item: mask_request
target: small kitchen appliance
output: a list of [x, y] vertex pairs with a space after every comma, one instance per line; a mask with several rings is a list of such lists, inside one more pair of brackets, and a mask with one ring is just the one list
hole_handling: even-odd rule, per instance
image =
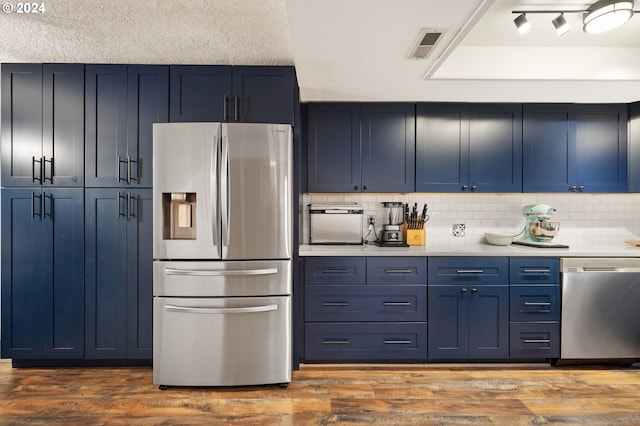
[[362, 233], [363, 227], [363, 208], [361, 204], [353, 203], [314, 203], [309, 205], [310, 211], [310, 244], [348, 244], [361, 245], [363, 241]]
[[522, 213], [526, 219], [523, 238], [512, 243], [516, 244], [535, 247], [550, 248], [568, 248], [568, 245], [558, 244], [551, 241], [556, 236], [559, 231], [560, 223], [557, 221], [551, 221], [552, 216], [557, 210], [545, 204], [537, 204], [523, 206]]
[[405, 228], [404, 222], [405, 210], [405, 205], [401, 202], [382, 202], [382, 204], [387, 210], [388, 223], [383, 225], [380, 237], [378, 243], [376, 243], [380, 246], [395, 247], [409, 247], [405, 242], [404, 234]]

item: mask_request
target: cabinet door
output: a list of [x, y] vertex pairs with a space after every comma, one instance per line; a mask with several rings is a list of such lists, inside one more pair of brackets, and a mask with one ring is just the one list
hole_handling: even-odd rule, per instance
[[127, 275], [127, 314], [127, 327], [126, 358], [131, 359], [151, 359], [153, 355], [153, 295], [152, 274], [153, 258], [152, 254], [153, 234], [152, 189], [132, 191], [128, 200], [129, 218], [127, 222], [127, 263], [126, 267]]
[[609, 193], [614, 192], [627, 192], [627, 143], [628, 109], [627, 105], [599, 105], [577, 105], [576, 123], [576, 155], [577, 171], [576, 182], [579, 190], [584, 187], [584, 192]]
[[84, 353], [83, 246], [83, 218], [82, 209], [83, 193], [81, 189], [52, 189], [46, 192], [14, 189], [2, 189], [2, 356], [17, 359], [47, 359], [82, 358]]
[[3, 358], [26, 359], [41, 359], [43, 354], [42, 331], [43, 314], [42, 303], [42, 279], [45, 269], [49, 270], [51, 266], [45, 266], [43, 256], [43, 229], [41, 217], [41, 193], [25, 189], [2, 189], [1, 200], [2, 229], [1, 252], [2, 257], [1, 272], [1, 325], [2, 329], [1, 350]]
[[84, 190], [78, 189], [51, 189], [42, 193], [44, 200], [44, 233], [43, 248], [45, 260], [43, 264], [43, 291], [42, 295], [43, 335], [43, 359], [82, 359], [84, 355], [84, 227]]
[[217, 122], [226, 121], [231, 114], [232, 100], [232, 66], [185, 65], [175, 65], [170, 67], [170, 122]]
[[85, 183], [86, 187], [114, 186], [126, 184], [126, 167], [122, 164], [126, 162], [126, 146], [127, 142], [126, 113], [127, 74], [125, 65], [86, 65], [85, 70], [86, 87], [85, 94]]
[[470, 106], [470, 128], [469, 185], [469, 190], [480, 192], [522, 192], [522, 104], [480, 104]]
[[32, 186], [40, 183], [41, 175], [40, 163], [42, 154], [42, 64], [2, 64], [1, 75], [2, 88], [1, 92], [2, 160], [2, 186]]
[[115, 189], [87, 189], [85, 205], [86, 226], [85, 241], [86, 250], [85, 257], [85, 277], [86, 341], [86, 359], [124, 359], [126, 355], [126, 306], [127, 284], [127, 243], [126, 234], [128, 205], [126, 194]]
[[636, 102], [629, 105], [629, 133], [628, 137], [629, 145], [629, 189], [628, 187], [629, 192], [640, 192], [640, 102]]
[[415, 191], [420, 192], [456, 192], [467, 191], [469, 187], [469, 133], [468, 106], [463, 104], [418, 104], [416, 108], [416, 182]]
[[43, 184], [68, 187], [82, 187], [84, 183], [84, 64], [43, 64], [43, 102], [42, 106], [43, 116], [42, 151]]
[[361, 192], [361, 157], [360, 150], [361, 144], [360, 135], [361, 108], [360, 104], [321, 103], [308, 105], [308, 192]]
[[469, 302], [467, 286], [453, 285], [449, 286], [428, 286], [428, 359], [463, 359], [468, 357], [469, 347], [468, 308]]
[[163, 123], [168, 121], [169, 107], [169, 66], [137, 65], [128, 67], [127, 127], [127, 162], [119, 166], [122, 176], [126, 176], [127, 184], [148, 187], [152, 187], [152, 149], [153, 137], [152, 128], [153, 123]]
[[294, 124], [295, 88], [295, 75], [294, 68], [289, 66], [233, 66], [232, 70], [233, 96], [231, 110], [226, 119], [232, 121], [262, 123], [271, 123]]
[[568, 192], [575, 186], [576, 172], [576, 139], [575, 124], [576, 118], [575, 105], [561, 104], [544, 105], [539, 103], [532, 105], [524, 105], [523, 110], [523, 192]]
[[362, 186], [363, 191], [378, 192], [413, 192], [415, 188], [415, 108], [414, 104], [398, 104], [372, 103], [363, 105], [362, 116], [362, 156], [361, 160]]
[[468, 335], [469, 341], [469, 358], [484, 359], [507, 359], [509, 355], [509, 286], [481, 286], [475, 287], [470, 285], [466, 296], [469, 298], [469, 311], [468, 315], [469, 327]]

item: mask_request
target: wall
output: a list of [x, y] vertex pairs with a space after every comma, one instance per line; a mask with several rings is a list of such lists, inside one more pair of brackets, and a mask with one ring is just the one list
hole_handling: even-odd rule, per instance
[[428, 235], [451, 236], [453, 224], [465, 223], [467, 229], [466, 238], [481, 238], [486, 231], [496, 230], [518, 233], [524, 225], [524, 219], [521, 213], [522, 207], [529, 204], [547, 204], [557, 209], [554, 219], [561, 222], [559, 235], [573, 235], [580, 233], [600, 234], [604, 235], [621, 234], [628, 231], [640, 236], [640, 194], [449, 194], [414, 193], [410, 194], [305, 194], [303, 198], [304, 205], [302, 242], [308, 245], [310, 232], [308, 204], [322, 202], [353, 202], [362, 203], [365, 211], [363, 221], [363, 235], [367, 235], [366, 217], [374, 214], [378, 233], [385, 222], [385, 210], [380, 202], [387, 201], [398, 201], [412, 204], [418, 202], [418, 213], [422, 210], [423, 203], [427, 203], [430, 219], [427, 225]]

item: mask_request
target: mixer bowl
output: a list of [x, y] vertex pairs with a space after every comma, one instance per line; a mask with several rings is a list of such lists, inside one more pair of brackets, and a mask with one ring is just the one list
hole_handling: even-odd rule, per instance
[[550, 241], [558, 234], [560, 226], [560, 222], [554, 221], [535, 221], [528, 223], [529, 231], [533, 238], [540, 241]]

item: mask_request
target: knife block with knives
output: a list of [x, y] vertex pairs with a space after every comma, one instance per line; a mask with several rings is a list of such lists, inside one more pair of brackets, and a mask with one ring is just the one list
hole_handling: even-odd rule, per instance
[[426, 245], [426, 229], [425, 225], [429, 218], [427, 211], [427, 205], [425, 204], [423, 208], [422, 213], [418, 216], [417, 207], [417, 203], [415, 203], [412, 211], [410, 214], [409, 211], [408, 204], [406, 207], [406, 233], [405, 240], [408, 245], [413, 246], [422, 246]]

